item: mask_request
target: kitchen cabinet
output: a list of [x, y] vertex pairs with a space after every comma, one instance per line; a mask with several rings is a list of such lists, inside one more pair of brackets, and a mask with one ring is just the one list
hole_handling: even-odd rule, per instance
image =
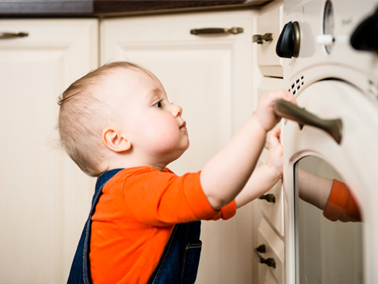
[[262, 282], [260, 279], [259, 283], [263, 283], [267, 281], [266, 277], [271, 275], [279, 283], [284, 283], [284, 243], [282, 239], [274, 232], [271, 225], [267, 221], [264, 217], [261, 222], [258, 229], [258, 236], [257, 240], [260, 245], [256, 248], [256, 252], [265, 264], [258, 270], [264, 276]]
[[58, 135], [56, 130], [58, 109], [57, 101], [59, 96], [69, 84], [98, 65], [98, 21], [94, 19], [1, 19], [0, 24], [0, 32], [16, 33], [23, 32], [29, 36], [0, 39], [0, 91], [1, 95], [0, 114], [0, 127], [2, 134], [0, 141], [0, 238], [0, 283], [65, 283], [77, 243], [89, 209], [95, 179], [87, 178], [59, 147]]
[[[139, 64], [155, 73], [165, 87], [171, 101], [183, 107], [191, 144], [187, 152], [169, 167], [178, 174], [200, 170], [209, 159], [229, 141], [232, 136], [252, 114], [255, 108], [256, 66], [253, 56], [256, 46], [251, 42], [258, 10], [224, 11], [93, 19], [0, 19], [0, 32], [28, 33], [28, 36], [0, 39], [0, 88], [3, 100], [0, 106], [2, 137], [0, 151], [0, 211], [4, 217], [0, 222], [0, 250], [1, 254], [0, 283], [66, 283], [73, 256], [90, 206], [95, 180], [84, 175], [60, 147], [56, 127], [59, 108], [57, 104], [58, 97], [73, 81], [102, 64], [117, 60], [126, 60]], [[253, 269], [253, 257], [254, 220], [251, 216], [255, 210], [252, 203], [238, 210], [235, 217], [227, 221], [203, 222], [202, 231], [203, 248], [197, 283], [255, 283], [256, 273]], [[238, 27], [244, 30], [238, 34], [191, 35], [191, 29], [214, 28], [228, 28]], [[273, 283], [274, 276], [267, 276], [266, 281]]]
[[[259, 198], [258, 203], [259, 203], [259, 207], [263, 215], [267, 219], [278, 234], [282, 237], [284, 236], [284, 221], [283, 200], [282, 181], [280, 180], [265, 194]], [[260, 157], [259, 163], [264, 164], [267, 158], [268, 154], [268, 150], [264, 149]]]
[[[160, 79], [166, 90], [170, 100], [183, 107], [183, 116], [187, 123], [191, 145], [186, 153], [169, 167], [178, 174], [200, 170], [209, 159], [227, 143], [235, 132], [252, 113], [253, 109], [252, 91], [254, 79], [252, 53], [252, 34], [254, 19], [257, 12], [250, 10], [243, 11], [209, 12], [186, 14], [177, 14], [106, 19], [101, 22], [100, 30], [101, 64], [113, 61], [122, 60], [134, 62], [152, 71]], [[252, 204], [238, 210], [235, 217], [228, 221], [202, 222], [202, 236], [203, 246], [197, 283], [253, 283], [254, 274], [252, 270], [253, 253], [252, 242]], [[238, 27], [243, 28], [243, 32], [238, 34], [225, 34], [195, 35], [191, 34], [191, 29], [214, 28], [227, 28]]]
[[278, 0], [262, 8], [257, 18], [256, 33], [253, 40], [257, 45], [257, 63], [262, 74], [269, 77], [283, 77], [282, 61], [283, 59], [277, 56], [275, 51], [277, 42], [283, 25], [283, 0]]
[[[257, 200], [258, 208], [255, 214], [260, 216], [256, 221], [259, 225], [255, 229], [257, 237], [253, 237], [256, 256], [258, 276], [258, 283], [271, 283], [284, 284], [284, 195], [281, 180], [275, 186]], [[282, 63], [282, 59], [277, 56], [275, 50], [278, 38], [283, 25], [283, 1], [275, 1], [261, 9], [257, 18], [256, 29], [256, 33], [253, 38], [256, 45], [256, 59], [260, 74], [260, 80], [255, 95], [256, 99], [255, 108], [260, 98], [266, 93], [278, 89], [287, 89], [284, 85]], [[260, 157], [258, 166], [264, 164], [267, 158], [269, 149], [268, 140]], [[261, 263], [261, 258], [265, 259], [269, 258], [274, 259], [275, 265], [270, 267], [267, 263]], [[262, 245], [266, 247], [266, 253], [261, 253], [257, 251]], [[280, 125], [275, 126], [280, 128]]]

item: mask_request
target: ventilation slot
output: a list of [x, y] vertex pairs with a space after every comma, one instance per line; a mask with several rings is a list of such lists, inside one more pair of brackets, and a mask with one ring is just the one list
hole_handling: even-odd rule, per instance
[[304, 76], [302, 76], [296, 80], [295, 81], [291, 86], [288, 91], [292, 93], [294, 95], [296, 95], [297, 92], [299, 92], [300, 88], [304, 86]]

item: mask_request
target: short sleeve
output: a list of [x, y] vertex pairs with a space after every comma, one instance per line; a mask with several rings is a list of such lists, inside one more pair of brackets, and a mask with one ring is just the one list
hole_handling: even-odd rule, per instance
[[154, 226], [168, 226], [173, 224], [184, 223], [199, 220], [210, 220], [216, 218], [220, 215], [220, 217], [229, 218], [235, 214], [235, 206], [234, 202], [223, 209], [219, 211], [215, 211], [211, 206], [204, 193], [200, 183], [200, 172], [192, 173], [188, 173], [182, 176], [178, 176], [168, 170], [162, 172], [152, 169], [137, 172], [127, 179], [124, 186], [124, 197], [127, 205], [136, 218], [141, 222]]
[[343, 222], [357, 221], [361, 221], [360, 211], [357, 203], [355, 199], [348, 188], [345, 184], [337, 180], [333, 180], [333, 184], [329, 198], [325, 209], [323, 213], [324, 217], [332, 221], [336, 221], [339, 220]]

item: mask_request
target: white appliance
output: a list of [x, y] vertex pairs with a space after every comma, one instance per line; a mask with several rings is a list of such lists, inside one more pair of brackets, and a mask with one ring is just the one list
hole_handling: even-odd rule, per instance
[[[287, 284], [321, 283], [326, 284], [339, 284], [378, 283], [378, 85], [378, 38], [377, 1], [359, 0], [306, 0], [300, 1], [291, 0], [283, 2], [284, 26], [277, 47], [277, 53], [283, 57], [284, 83], [297, 99], [299, 107], [321, 119], [310, 126], [302, 122], [308, 118], [299, 117], [300, 123], [285, 118], [282, 123], [282, 140], [284, 152], [285, 261], [285, 280]], [[331, 180], [336, 179], [345, 184], [357, 202], [362, 222], [331, 222], [323, 216], [323, 210], [299, 197], [303, 193], [298, 180], [303, 172]], [[320, 203], [324, 195], [321, 183], [317, 180], [307, 186], [319, 186], [312, 194]], [[352, 33], [355, 46], [364, 50], [356, 50], [351, 44]], [[287, 110], [289, 116], [299, 116]]]

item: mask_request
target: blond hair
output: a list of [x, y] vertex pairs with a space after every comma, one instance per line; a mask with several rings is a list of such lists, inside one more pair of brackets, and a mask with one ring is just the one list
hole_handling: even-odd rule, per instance
[[114, 62], [104, 65], [89, 73], [71, 84], [63, 93], [58, 102], [60, 109], [58, 123], [58, 128], [61, 142], [66, 151], [71, 158], [80, 168], [84, 172], [90, 176], [98, 176], [106, 170], [99, 167], [104, 156], [104, 146], [102, 142], [102, 132], [107, 123], [116, 119], [117, 115], [117, 109], [110, 94], [98, 92], [99, 87], [110, 71], [118, 68], [135, 69], [148, 73], [147, 70], [135, 64], [127, 62]]

